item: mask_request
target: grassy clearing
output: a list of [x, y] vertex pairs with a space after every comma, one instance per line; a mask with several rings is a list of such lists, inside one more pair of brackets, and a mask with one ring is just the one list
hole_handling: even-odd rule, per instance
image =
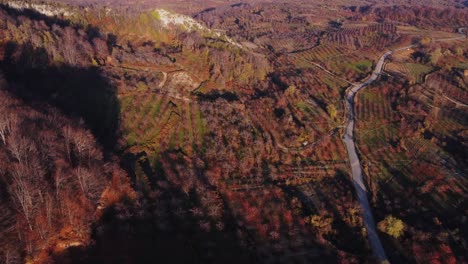
[[310, 116], [311, 117], [318, 116], [316, 115], [321, 114], [315, 110], [316, 109], [310, 106], [310, 105], [305, 102], [300, 101], [302, 102], [297, 102], [295, 106], [303, 113], [304, 113]]
[[410, 75], [411, 76], [409, 76], [414, 83], [422, 83], [424, 80], [425, 75], [432, 71], [433, 68], [429, 66], [420, 64], [412, 63], [405, 63], [405, 65], [407, 68]]
[[404, 75], [409, 79], [411, 84], [422, 83], [424, 82], [424, 77], [434, 69], [430, 66], [421, 64], [413, 63], [405, 63], [393, 62], [386, 65], [386, 70], [392, 72], [393, 72]]
[[372, 65], [373, 65], [372, 61], [368, 60], [359, 60], [361, 61], [356, 61], [358, 62], [344, 64], [344, 67], [347, 69], [360, 73], [365, 73], [372, 69]]

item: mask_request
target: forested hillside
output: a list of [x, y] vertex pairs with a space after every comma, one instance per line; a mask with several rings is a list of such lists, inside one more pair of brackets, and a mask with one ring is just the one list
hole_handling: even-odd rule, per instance
[[[459, 1], [450, 6], [443, 0], [430, 7], [411, 3], [363, 1], [282, 2], [270, 1], [235, 3], [208, 0], [199, 6], [182, 1], [100, 1], [4, 1], [0, 6], [0, 263], [378, 263], [369, 232], [377, 231], [390, 263], [464, 263], [466, 243], [467, 153], [467, 103], [468, 47], [463, 35], [468, 13]], [[356, 119], [354, 138], [376, 229], [367, 229], [366, 213], [356, 192], [356, 183], [343, 137], [350, 116]], [[383, 60], [382, 72], [355, 96], [352, 115], [344, 104], [351, 88], [367, 81], [387, 51], [394, 52]]]

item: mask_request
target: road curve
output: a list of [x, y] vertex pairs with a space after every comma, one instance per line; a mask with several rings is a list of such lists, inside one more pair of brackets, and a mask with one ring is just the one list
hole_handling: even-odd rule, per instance
[[[369, 242], [375, 256], [379, 262], [389, 261], [388, 260], [376, 230], [375, 223], [371, 210], [367, 196], [367, 190], [363, 180], [362, 170], [359, 158], [357, 152], [354, 140], [355, 114], [354, 116], [354, 98], [358, 91], [364, 88], [376, 80], [379, 76], [382, 70], [386, 58], [396, 51], [400, 51], [414, 47], [415, 45], [410, 45], [395, 50], [384, 53], [380, 58], [371, 76], [363, 82], [352, 86], [347, 91], [345, 102], [347, 113], [345, 130], [342, 139], [346, 147], [352, 172], [353, 183], [356, 191], [357, 197], [362, 209], [364, 225], [366, 229]], [[459, 37], [435, 40], [436, 41], [441, 41], [460, 40], [466, 38], [464, 35]], [[462, 34], [466, 28], [459, 28], [457, 33]]]
[[352, 177], [358, 200], [362, 208], [364, 225], [366, 229], [369, 242], [376, 258], [381, 262], [388, 260], [375, 228], [375, 223], [367, 197], [367, 190], [364, 184], [361, 166], [354, 141], [354, 128], [355, 124], [354, 107], [354, 99], [357, 92], [376, 80], [381, 72], [386, 58], [394, 52], [388, 51], [380, 58], [371, 76], [365, 81], [359, 84], [352, 86], [347, 92], [345, 103], [348, 115], [344, 134], [342, 139], [346, 147], [352, 172]]

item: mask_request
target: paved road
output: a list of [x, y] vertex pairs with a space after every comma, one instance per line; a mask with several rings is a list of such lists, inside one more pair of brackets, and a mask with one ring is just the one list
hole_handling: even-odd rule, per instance
[[[391, 51], [389, 51], [382, 55], [377, 64], [371, 76], [365, 82], [351, 86], [347, 92], [345, 103], [348, 114], [345, 128], [345, 132], [342, 139], [347, 149], [349, 161], [351, 166], [353, 182], [356, 190], [357, 196], [363, 212], [363, 218], [369, 242], [376, 258], [381, 262], [388, 261], [385, 252], [381, 243], [375, 227], [375, 222], [371, 210], [367, 196], [367, 190], [363, 180], [362, 170], [359, 158], [357, 152], [354, 140], [354, 129], [355, 125], [354, 106], [354, 98], [358, 91], [364, 88], [376, 80], [379, 76], [382, 70], [386, 58], [396, 51], [400, 51], [414, 47], [416, 45], [410, 45]], [[435, 40], [436, 41], [460, 40], [465, 38], [465, 36]], [[457, 30], [460, 35], [464, 33], [465, 28], [461, 28]]]
[[375, 228], [375, 223], [367, 197], [367, 190], [365, 185], [364, 185], [360, 161], [357, 153], [354, 141], [354, 127], [355, 123], [354, 110], [354, 98], [357, 92], [376, 80], [381, 72], [385, 59], [392, 54], [392, 50], [384, 54], [379, 60], [371, 76], [364, 82], [353, 86], [348, 90], [345, 102], [348, 114], [347, 118], [347, 122], [344, 135], [342, 139], [346, 147], [351, 165], [353, 181], [356, 191], [358, 200], [362, 208], [364, 224], [367, 231], [368, 238], [375, 256], [376, 256], [379, 261], [386, 261], [387, 259], [386, 255]]

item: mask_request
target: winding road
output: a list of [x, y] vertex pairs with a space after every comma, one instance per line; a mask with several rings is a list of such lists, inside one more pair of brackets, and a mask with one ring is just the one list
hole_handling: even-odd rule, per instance
[[378, 78], [386, 58], [394, 52], [388, 51], [380, 58], [371, 76], [365, 82], [352, 86], [347, 93], [345, 103], [347, 111], [348, 111], [347, 120], [345, 128], [345, 132], [342, 139], [346, 147], [348, 153], [349, 161], [351, 165], [352, 174], [354, 186], [356, 190], [357, 197], [362, 209], [365, 228], [366, 228], [368, 238], [373, 251], [378, 260], [382, 262], [388, 260], [375, 228], [375, 223], [367, 197], [367, 190], [365, 185], [364, 185], [360, 161], [357, 152], [354, 140], [354, 128], [355, 124], [354, 109], [354, 99], [357, 92], [373, 82]]
[[[359, 157], [358, 156], [354, 139], [355, 116], [354, 113], [354, 99], [357, 92], [374, 82], [379, 76], [382, 70], [386, 58], [395, 52], [411, 48], [416, 45], [410, 45], [395, 50], [384, 53], [380, 58], [371, 76], [362, 83], [351, 86], [347, 91], [345, 99], [345, 103], [347, 114], [345, 130], [342, 139], [346, 147], [351, 168], [353, 181], [354, 186], [356, 190], [357, 197], [362, 209], [364, 225], [366, 229], [369, 242], [375, 256], [379, 262], [384, 262], [388, 260], [375, 227], [375, 223], [367, 196], [367, 190], [363, 180], [362, 170]], [[460, 40], [465, 38], [465, 36], [455, 37], [455, 38], [436, 40], [437, 41]], [[464, 33], [465, 28], [460, 28], [458, 31], [459, 35]]]

